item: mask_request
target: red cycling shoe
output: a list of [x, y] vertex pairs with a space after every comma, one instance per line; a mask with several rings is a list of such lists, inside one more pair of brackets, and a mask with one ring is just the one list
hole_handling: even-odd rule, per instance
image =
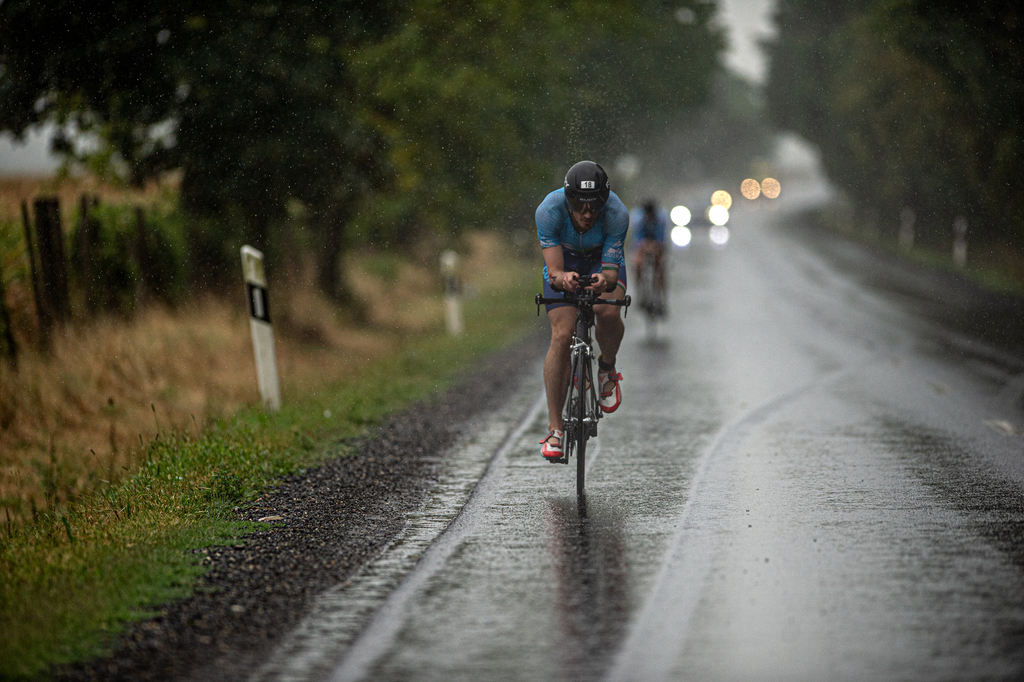
[[[563, 435], [563, 431], [559, 430], [551, 430], [548, 435], [540, 441], [541, 446], [541, 453], [545, 458], [554, 459], [563, 457], [563, 450], [562, 445]], [[555, 438], [558, 442], [554, 444], [550, 441]]]
[[[621, 374], [614, 371], [608, 372], [599, 371], [599, 384], [601, 388], [599, 403], [604, 413], [611, 413], [618, 409], [622, 399], [621, 389], [618, 383], [624, 379]], [[606, 390], [605, 387], [608, 382], [612, 382], [613, 385], [611, 389]]]

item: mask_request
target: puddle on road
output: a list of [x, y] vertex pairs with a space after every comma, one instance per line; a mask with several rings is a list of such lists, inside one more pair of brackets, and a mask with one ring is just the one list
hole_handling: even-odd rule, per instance
[[548, 500], [544, 516], [545, 532], [557, 582], [555, 592], [557, 622], [562, 680], [597, 680], [606, 669], [623, 640], [629, 617], [629, 576], [623, 518], [619, 513], [593, 500], [584, 506], [585, 516], [580, 518], [576, 499]]

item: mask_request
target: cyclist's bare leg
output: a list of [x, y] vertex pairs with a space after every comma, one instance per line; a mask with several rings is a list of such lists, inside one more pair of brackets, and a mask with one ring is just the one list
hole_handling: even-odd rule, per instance
[[[601, 349], [600, 358], [607, 364], [613, 365], [624, 334], [624, 323], [620, 315], [620, 308], [616, 306], [604, 306], [598, 305], [594, 307], [596, 324], [595, 337]], [[625, 295], [622, 287], [616, 286], [612, 291], [601, 295], [601, 299], [621, 299]]]
[[665, 290], [665, 276], [663, 262], [664, 251], [663, 248], [657, 248], [654, 252], [655, 283], [658, 290], [663, 294]]
[[634, 267], [636, 274], [637, 282], [642, 281], [643, 276], [645, 251], [642, 244], [636, 253], [634, 261]]
[[544, 377], [549, 413], [549, 430], [563, 430], [562, 409], [565, 402], [571, 371], [571, 351], [570, 347], [576, 315], [576, 308], [569, 306], [563, 306], [549, 310], [548, 315], [552, 327], [551, 344], [545, 358], [544, 369]]

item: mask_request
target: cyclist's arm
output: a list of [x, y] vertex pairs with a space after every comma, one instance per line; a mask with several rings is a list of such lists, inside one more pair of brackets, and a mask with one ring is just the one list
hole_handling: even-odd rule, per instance
[[601, 271], [607, 283], [604, 291], [612, 291], [618, 283], [618, 270], [624, 263], [623, 247], [629, 226], [629, 215], [619, 199], [613, 193], [613, 200], [610, 200], [606, 208], [605, 237], [603, 247]]
[[542, 248], [543, 257], [548, 271], [549, 281], [554, 289], [565, 291], [575, 291], [577, 287], [576, 282], [579, 273], [565, 271], [564, 258], [561, 245]]

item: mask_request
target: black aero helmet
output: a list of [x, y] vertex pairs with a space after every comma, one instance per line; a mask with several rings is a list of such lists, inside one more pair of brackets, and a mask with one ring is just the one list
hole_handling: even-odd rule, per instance
[[572, 166], [565, 176], [564, 187], [565, 197], [574, 211], [581, 212], [588, 206], [595, 212], [600, 211], [609, 198], [610, 186], [608, 175], [600, 165], [591, 161], [581, 161]]

